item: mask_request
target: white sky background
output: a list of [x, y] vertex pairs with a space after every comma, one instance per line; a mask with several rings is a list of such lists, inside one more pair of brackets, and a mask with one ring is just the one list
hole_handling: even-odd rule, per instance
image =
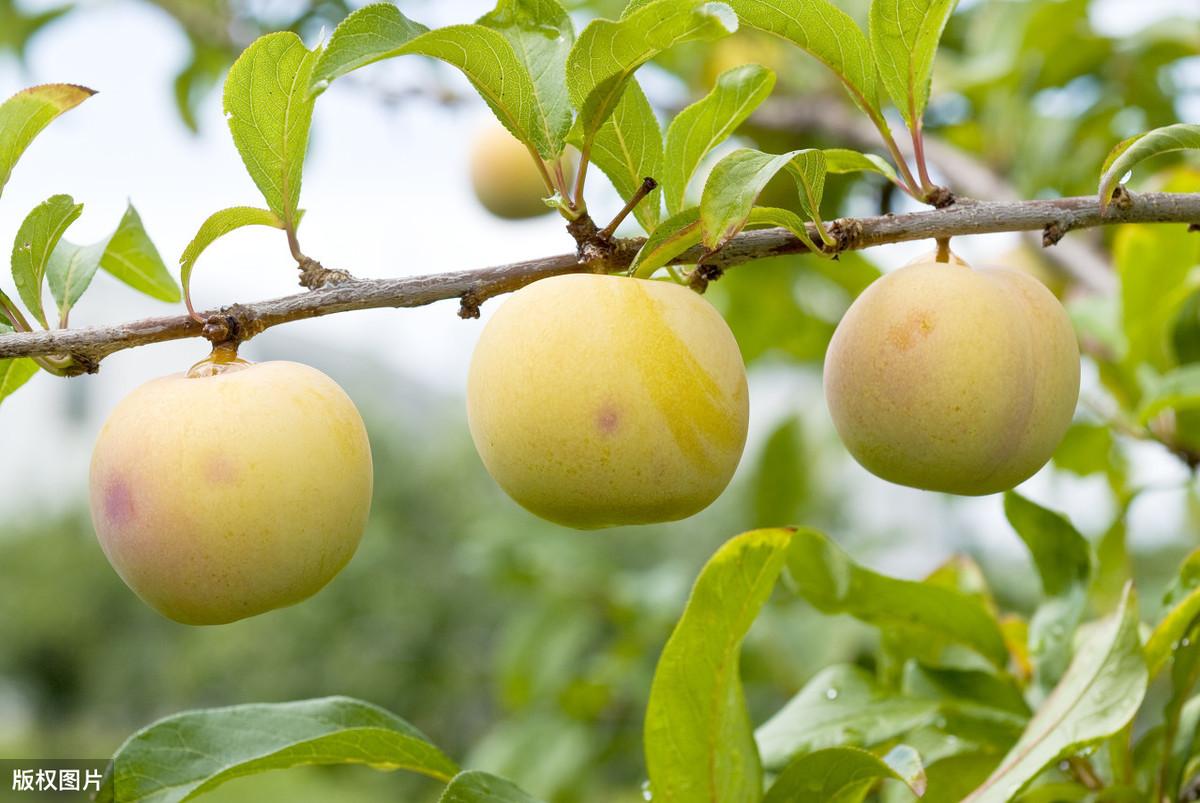
[[[182, 125], [171, 101], [171, 79], [187, 60], [188, 44], [163, 12], [130, 0], [97, 0], [33, 41], [24, 75], [13, 61], [0, 59], [0, 98], [30, 84], [57, 81], [87, 84], [101, 93], [48, 128], [25, 156], [0, 200], [0, 254], [5, 254], [25, 213], [51, 194], [67, 192], [86, 205], [83, 216], [67, 234], [75, 242], [92, 242], [111, 232], [131, 198], [170, 267], [207, 214], [228, 206], [262, 203], [242, 166], [221, 116], [219, 93], [211, 95], [201, 115], [201, 134], [193, 137]], [[403, 276], [492, 265], [570, 250], [572, 244], [555, 216], [517, 224], [492, 219], [472, 200], [463, 159], [472, 135], [490, 117], [481, 101], [451, 110], [417, 100], [386, 110], [368, 90], [338, 83], [318, 102], [301, 206], [308, 209], [301, 235], [305, 251], [331, 267], [344, 267], [360, 277]], [[90, 447], [102, 418], [123, 395], [149, 378], [184, 369], [207, 353], [203, 341], [193, 340], [124, 351], [105, 360], [100, 375], [65, 382], [41, 375], [0, 407], [0, 445], [21, 464], [0, 477], [0, 534], [14, 522], [78, 503], [85, 488]], [[417, 310], [356, 312], [274, 328], [243, 347], [248, 359], [268, 358], [284, 348], [292, 358], [299, 343], [312, 347], [306, 359], [341, 381], [352, 383], [363, 354], [394, 370], [391, 380], [419, 395], [423, 386], [461, 396], [469, 355], [482, 323], [458, 320], [453, 301]], [[199, 308], [296, 293], [296, 272], [281, 234], [251, 228], [225, 238], [205, 252], [192, 281]], [[861, 483], [865, 493], [861, 513], [879, 527], [895, 526], [897, 513], [912, 523], [927, 522], [932, 512], [950, 510], [959, 530], [998, 529], [1007, 540], [996, 497], [944, 509], [939, 497], [889, 486], [846, 460], [834, 481]], [[101, 272], [72, 317], [72, 326], [108, 323], [183, 310], [146, 299]], [[791, 410], [823, 408], [815, 377], [791, 373], [753, 377], [754, 428], [760, 431]], [[1198, 13], [1195, 0], [1104, 0], [1095, 4], [1095, 23], [1108, 33], [1175, 14]], [[1093, 531], [1107, 524], [1100, 487], [1081, 482], [1064, 489], [1039, 476], [1027, 488], [1035, 495], [1068, 507], [1084, 529]], [[404, 9], [431, 26], [474, 19], [493, 5], [486, 0], [405, 3]], [[375, 67], [367, 74], [410, 84], [432, 74], [423, 60], [410, 58]], [[968, 258], [994, 256], [1013, 246], [1013, 235], [994, 235], [955, 244]], [[588, 200], [600, 220], [620, 205], [596, 171]], [[899, 265], [926, 246], [875, 248], [870, 256], [886, 266]], [[1179, 483], [1183, 476], [1172, 461], [1150, 461], [1165, 483]], [[86, 399], [85, 418], [69, 424], [66, 412]], [[1161, 520], [1151, 527], [1167, 534], [1178, 522]], [[53, 5], [45, 0], [28, 0], [28, 8]], [[6, 269], [0, 285], [13, 288]]]

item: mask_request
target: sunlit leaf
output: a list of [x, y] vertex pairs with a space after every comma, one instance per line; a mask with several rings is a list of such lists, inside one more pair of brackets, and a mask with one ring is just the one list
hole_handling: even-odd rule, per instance
[[638, 68], [661, 52], [677, 44], [690, 41], [709, 41], [723, 37], [737, 30], [737, 18], [726, 3], [697, 0], [653, 0], [626, 12], [620, 20], [594, 20], [581, 33], [568, 59], [567, 68], [568, 87], [572, 103], [578, 111], [578, 124], [585, 153], [596, 133], [616, 108], [630, 79]]
[[113, 234], [94, 244], [82, 246], [61, 239], [49, 260], [46, 273], [51, 292], [57, 303], [61, 321], [65, 321], [70, 311], [90, 284], [97, 270], [102, 268], [130, 286], [156, 299], [172, 303], [180, 300], [179, 288], [145, 230], [137, 210], [131, 204]]
[[799, 150], [777, 155], [750, 149], [739, 149], [722, 158], [714, 167], [705, 184], [700, 206], [700, 216], [703, 242], [710, 251], [715, 251], [744, 228], [756, 201], [769, 181], [782, 170], [788, 169], [808, 193], [804, 205], [811, 208], [819, 205], [824, 186], [824, 156], [820, 150]]
[[562, 152], [565, 137], [572, 124], [573, 114], [566, 85], [566, 60], [575, 40], [574, 29], [570, 18], [558, 0], [499, 0], [494, 10], [478, 20], [479, 24], [498, 31], [509, 41], [518, 59], [525, 67], [532, 79], [547, 159]]
[[867, 38], [851, 17], [828, 0], [728, 0], [743, 24], [783, 37], [808, 52], [830, 68], [842, 81], [854, 102], [870, 116], [880, 119], [876, 69]]
[[[616, 108], [597, 133], [591, 147], [591, 161], [607, 175], [622, 198], [628, 202], [639, 189], [646, 177], [657, 179], [664, 171], [663, 138], [658, 121], [649, 102], [635, 79], [631, 79]], [[654, 189], [634, 209], [634, 216], [648, 233], [657, 228], [661, 215], [661, 189]]]
[[709, 94], [680, 112], [669, 125], [666, 140], [666, 159], [661, 181], [669, 215], [684, 209], [687, 189], [696, 169], [707, 153], [730, 136], [770, 94], [775, 84], [775, 73], [759, 65], [746, 64], [722, 73]]
[[[502, 124], [518, 139], [549, 160], [559, 156], [562, 147], [559, 113], [551, 110], [548, 97], [539, 99], [539, 91], [526, 65], [518, 55], [508, 35], [486, 24], [454, 25], [432, 30], [407, 18], [391, 3], [377, 3], [362, 8], [348, 16], [336, 29], [312, 74], [311, 82], [314, 93], [322, 91], [334, 80], [356, 69], [383, 60], [410, 54], [423, 55], [441, 60], [461, 70]], [[553, 25], [556, 36], [562, 35], [561, 27]], [[547, 75], [544, 89], [555, 77]], [[551, 58], [549, 49], [538, 57]]]
[[281, 229], [285, 226], [284, 221], [272, 211], [249, 207], [236, 207], [218, 211], [205, 220], [196, 235], [186, 248], [180, 258], [180, 276], [185, 298], [190, 311], [194, 312], [190, 296], [190, 278], [195, 265], [202, 253], [216, 240], [240, 228], [257, 225]]
[[835, 148], [822, 150], [825, 156], [827, 173], [842, 174], [857, 172], [872, 172], [880, 175], [895, 183], [900, 185], [900, 180], [893, 166], [885, 159], [874, 154], [867, 154], [852, 150]]
[[1137, 165], [1148, 158], [1166, 153], [1200, 148], [1200, 124], [1175, 124], [1148, 132], [1132, 140], [1128, 140], [1120, 144], [1109, 157], [1100, 180], [1099, 195], [1102, 206], [1108, 204], [1119, 181]]
[[12, 272], [17, 289], [26, 306], [43, 327], [47, 326], [42, 294], [47, 267], [51, 256], [66, 230], [81, 214], [83, 207], [67, 195], [56, 195], [34, 208], [22, 224], [15, 238], [11, 260]]
[[245, 50], [231, 68], [225, 84], [224, 109], [232, 136], [248, 172], [263, 195], [270, 209], [292, 230], [297, 224], [304, 161], [308, 145], [314, 102], [310, 88], [311, 76], [320, 53], [308, 50], [296, 33], [279, 32], [261, 37]]
[[297, 766], [328, 764], [365, 764], [380, 770], [408, 770], [447, 782], [457, 771], [456, 765], [406, 721], [375, 705], [343, 697], [274, 704], [253, 704], [193, 711], [165, 718], [136, 733], [116, 752], [97, 798], [98, 803], [172, 803], [187, 800], [237, 777]]
[[909, 126], [914, 127], [919, 124], [928, 100], [934, 59], [942, 33], [957, 4], [957, 0], [872, 0], [869, 21], [869, 40], [882, 82]]
[[94, 90], [70, 84], [47, 84], [22, 90], [0, 105], [0, 194], [6, 185], [17, 162], [36, 136], [61, 114], [75, 107], [95, 94]]
[[751, 531], [728, 541], [708, 562], [696, 582], [686, 608], [657, 664], [645, 721], [646, 761], [654, 800], [669, 803], [690, 803], [697, 800], [719, 800], [725, 803], [757, 803], [762, 793], [762, 772], [738, 672], [741, 643], [759, 611], [769, 597], [784, 566], [792, 531], [778, 529]]
[[[0, 403], [30, 380], [39, 370], [38, 365], [30, 358], [12, 358], [0, 360]], [[11, 330], [7, 327], [0, 325], [0, 334]]]

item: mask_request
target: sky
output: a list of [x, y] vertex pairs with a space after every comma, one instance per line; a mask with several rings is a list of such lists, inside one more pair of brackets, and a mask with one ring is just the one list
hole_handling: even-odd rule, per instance
[[[26, 71], [0, 58], [0, 97], [34, 83], [58, 81], [87, 84], [101, 93], [48, 128], [23, 159], [0, 201], [0, 243], [10, 242], [26, 212], [50, 195], [65, 192], [86, 205], [83, 216], [67, 233], [74, 242], [96, 241], [110, 232], [131, 200], [170, 267], [209, 213], [228, 206], [262, 204], [223, 125], [218, 92], [203, 107], [198, 137], [185, 130], [171, 103], [171, 79], [186, 60], [187, 44], [176, 26], [159, 10], [134, 0], [96, 0], [33, 42]], [[391, 277], [481, 267], [572, 250], [573, 244], [554, 215], [523, 223], [500, 222], [483, 212], [470, 195], [465, 158], [472, 136], [491, 119], [481, 101], [447, 109], [421, 100], [386, 109], [369, 90], [348, 83], [336, 85], [318, 102], [301, 203], [307, 212], [301, 234], [305, 251], [328, 266], [346, 269], [359, 277]], [[21, 460], [19, 483], [0, 478], [0, 534], [15, 521], [74, 505], [82, 496], [92, 441], [104, 416], [123, 395], [150, 378], [184, 369], [207, 354], [204, 341], [190, 340], [127, 351], [105, 359], [100, 375], [65, 382], [41, 375], [0, 407], [0, 446]], [[433, 391], [462, 395], [470, 352], [484, 322], [459, 320], [453, 301], [421, 309], [355, 312], [274, 328], [243, 347], [252, 361], [282, 354], [312, 363], [343, 383], [360, 382], [363, 362], [385, 371], [399, 394]], [[295, 268], [280, 233], [248, 228], [211, 246], [194, 273], [193, 294], [199, 309], [296, 293]], [[783, 414], [820, 404], [819, 380], [811, 373], [775, 371], [752, 377], [753, 433], [761, 433]], [[181, 308], [146, 299], [102, 273], [73, 315], [72, 325], [83, 326], [181, 312]], [[1103, 0], [1095, 6], [1095, 23], [1104, 31], [1128, 30], [1174, 13], [1198, 13], [1195, 0]], [[880, 503], [863, 507], [924, 517], [937, 500], [907, 506], [909, 496], [847, 463], [843, 472]], [[470, 20], [489, 9], [487, 0], [408, 3], [413, 15], [432, 25]], [[367, 80], [404, 85], [430, 79], [429, 65], [412, 58], [370, 68]], [[1098, 489], [1083, 485], [1072, 495], [1084, 525], [1103, 526]], [[967, 256], [1002, 253], [1014, 245], [1014, 235], [993, 235], [955, 244]], [[588, 199], [597, 219], [607, 219], [621, 204], [596, 174]], [[902, 264], [927, 248], [926, 244], [877, 248], [870, 255], [886, 268]], [[957, 507], [955, 515], [969, 520], [982, 511], [995, 520], [995, 500]], [[1163, 483], [1179, 482], [1175, 465], [1162, 465]]]

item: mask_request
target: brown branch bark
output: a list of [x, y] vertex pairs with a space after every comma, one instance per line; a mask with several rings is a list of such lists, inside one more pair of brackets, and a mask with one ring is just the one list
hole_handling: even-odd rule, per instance
[[[844, 145], [862, 150], [878, 150], [881, 144], [878, 133], [866, 118], [837, 97], [814, 95], [788, 101], [772, 100], [760, 107], [751, 118], [750, 123], [767, 129], [792, 132], [813, 131], [821, 132]], [[1013, 186], [979, 158], [926, 132], [924, 138], [926, 156], [951, 183], [950, 189], [964, 196], [999, 201], [1016, 201], [1020, 198]], [[1079, 238], [1063, 241], [1059, 248], [1046, 253], [1052, 265], [1067, 277], [1094, 292], [1109, 293], [1116, 287], [1107, 256], [1090, 242]], [[902, 136], [898, 144], [906, 157], [911, 155], [912, 145]], [[1030, 235], [1031, 244], [1040, 245], [1041, 239], [1036, 232]]]
[[[463, 316], [470, 318], [484, 301], [549, 276], [581, 272], [616, 273], [629, 269], [641, 239], [613, 240], [613, 248], [600, 257], [583, 260], [573, 253], [482, 269], [394, 279], [350, 280], [300, 294], [249, 304], [240, 304], [208, 313], [208, 328], [185, 315], [149, 319], [109, 326], [0, 335], [0, 358], [60, 355], [74, 358], [79, 373], [96, 370], [101, 360], [116, 351], [172, 340], [213, 335], [211, 330], [224, 328], [236, 338], [244, 341], [268, 328], [291, 321], [362, 309], [423, 306], [440, 300], [459, 299]], [[1104, 225], [1123, 223], [1195, 223], [1200, 221], [1200, 194], [1151, 193], [1125, 197], [1102, 214], [1095, 197], [1007, 202], [961, 200], [946, 209], [836, 221], [829, 227], [837, 242], [836, 251], [856, 250], [884, 244], [987, 233], [1054, 230], [1057, 234]], [[782, 228], [741, 233], [719, 251], [705, 258], [705, 264], [720, 270], [766, 257], [807, 252], [802, 242]], [[702, 255], [702, 249], [696, 247], [676, 259], [675, 264], [694, 264]]]

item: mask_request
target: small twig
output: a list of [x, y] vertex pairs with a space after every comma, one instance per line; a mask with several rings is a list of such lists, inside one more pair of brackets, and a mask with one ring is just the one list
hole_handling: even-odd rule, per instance
[[1099, 777], [1088, 759], [1077, 755], [1069, 757], [1067, 761], [1071, 774], [1083, 785], [1090, 790], [1096, 791], [1104, 788], [1103, 782]]
[[605, 228], [599, 232], [597, 236], [604, 239], [611, 239], [620, 225], [633, 211], [639, 203], [658, 187], [657, 181], [651, 177], [646, 177], [630, 199]]

